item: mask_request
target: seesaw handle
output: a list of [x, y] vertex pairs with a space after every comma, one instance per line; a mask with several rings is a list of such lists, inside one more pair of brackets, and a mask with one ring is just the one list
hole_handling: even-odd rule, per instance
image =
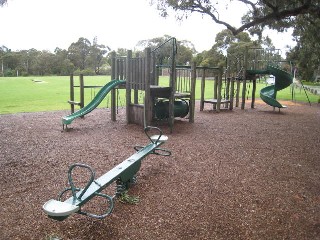
[[[93, 182], [95, 177], [95, 173], [93, 169], [89, 166], [84, 164], [78, 163], [77, 163], [70, 166], [68, 172], [68, 180], [71, 188], [73, 199], [74, 203], [75, 202], [77, 198], [81, 200], [81, 198], [90, 186], [92, 182]], [[72, 172], [75, 167], [85, 168], [88, 169], [91, 175], [89, 180], [87, 184], [78, 197], [76, 195], [79, 190], [79, 188], [76, 188], [73, 182], [72, 173]]]
[[[144, 131], [147, 136], [152, 143], [154, 144], [158, 143], [160, 139], [163, 134], [163, 132], [159, 128], [151, 126], [148, 126], [144, 128]], [[153, 130], [155, 130], [159, 132], [158, 138], [155, 140], [151, 138], [150, 133]]]

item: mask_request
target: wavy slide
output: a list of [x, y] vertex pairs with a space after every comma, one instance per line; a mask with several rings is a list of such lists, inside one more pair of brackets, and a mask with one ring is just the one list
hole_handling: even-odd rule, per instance
[[123, 84], [126, 82], [123, 80], [113, 80], [109, 82], [104, 86], [103, 86], [90, 103], [83, 108], [69, 115], [62, 118], [62, 124], [65, 125], [71, 124], [74, 119], [81, 117], [89, 113], [95, 109], [102, 101], [112, 89], [119, 85]]
[[277, 92], [290, 86], [293, 80], [293, 76], [289, 73], [278, 68], [269, 65], [266, 70], [262, 71], [258, 69], [256, 73], [255, 70], [248, 70], [249, 74], [271, 74], [275, 76], [275, 84], [261, 89], [260, 94], [260, 98], [267, 104], [273, 107], [282, 108], [287, 108], [276, 100], [276, 96]]

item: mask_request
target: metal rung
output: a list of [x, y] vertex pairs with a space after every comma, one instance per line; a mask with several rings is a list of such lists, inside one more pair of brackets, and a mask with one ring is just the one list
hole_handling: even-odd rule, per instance
[[76, 105], [80, 106], [82, 104], [80, 102], [70, 101], [69, 99], [68, 103], [72, 105]]
[[43, 205], [43, 209], [47, 215], [57, 217], [64, 216], [68, 216], [75, 212], [79, 211], [79, 206], [74, 205], [64, 202], [58, 201], [54, 199], [51, 199]]

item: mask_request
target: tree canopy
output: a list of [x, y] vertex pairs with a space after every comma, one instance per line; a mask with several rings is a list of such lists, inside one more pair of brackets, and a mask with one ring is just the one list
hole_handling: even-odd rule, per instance
[[94, 37], [93, 44], [86, 38], [80, 37], [78, 41], [71, 44], [67, 50], [56, 48], [54, 53], [45, 50], [41, 51], [35, 49], [23, 50], [15, 52], [5, 46], [0, 46], [0, 57], [1, 69], [0, 71], [2, 76], [15, 76], [17, 72], [21, 75], [49, 75], [53, 74], [62, 75], [68, 75], [71, 73], [84, 73], [88, 75], [99, 74], [106, 74], [106, 68], [100, 69], [107, 65], [107, 54], [110, 50], [110, 48], [104, 45], [97, 43], [97, 38]]
[[[152, 0], [151, 3], [156, 5], [162, 16], [166, 17], [169, 13], [169, 9], [173, 9], [176, 13], [178, 18], [181, 19], [188, 16], [190, 14], [196, 12], [204, 15], [208, 15], [215, 23], [223, 25], [235, 35], [246, 30], [251, 30], [252, 32], [259, 33], [264, 27], [275, 28], [279, 30], [282, 30], [292, 25], [292, 22], [297, 16], [310, 14], [320, 16], [320, 5], [319, 0], [280, 0], [282, 1], [274, 0], [232, 0], [228, 1], [222, 0]], [[236, 27], [226, 20], [222, 20], [219, 14], [220, 10], [224, 8], [228, 10], [231, 4], [233, 4], [245, 6], [248, 11], [242, 16], [241, 26]]]
[[0, 0], [0, 6], [4, 6], [2, 5], [6, 4], [7, 0]]
[[320, 18], [311, 15], [307, 16], [301, 16], [297, 18], [293, 33], [293, 36], [298, 44], [287, 54], [287, 58], [294, 60], [298, 68], [298, 74], [304, 79], [314, 79], [314, 73], [320, 66], [320, 43], [319, 41], [320, 37], [320, 33], [319, 29], [320, 25]]
[[[183, 65], [187, 64], [191, 62], [193, 56], [196, 52], [194, 45], [190, 41], [184, 40], [177, 40], [176, 43], [177, 50], [176, 63], [179, 65]], [[172, 37], [168, 35], [163, 36], [165, 37], [160, 37], [144, 40], [139, 41], [137, 45], [138, 49], [143, 49], [147, 47], [155, 48], [161, 45], [171, 39], [172, 39]], [[171, 57], [172, 47], [172, 43], [168, 41], [168, 44], [166, 44], [160, 49], [162, 50], [157, 52], [159, 62], [160, 60], [159, 64], [167, 64], [168, 59]]]

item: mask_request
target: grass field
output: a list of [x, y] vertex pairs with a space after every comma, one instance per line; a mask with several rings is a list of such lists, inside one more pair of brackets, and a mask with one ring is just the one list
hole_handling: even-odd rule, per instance
[[[45, 76], [43, 77], [14, 77], [10, 78], [2, 77], [0, 79], [0, 114], [5, 114], [21, 112], [31, 112], [48, 111], [70, 109], [70, 105], [66, 102], [70, 99], [69, 92], [69, 76]], [[85, 76], [84, 79], [85, 85], [97, 85], [101, 86], [110, 81], [110, 76]], [[277, 99], [281, 100], [292, 100], [292, 92], [290, 87], [278, 92]], [[294, 94], [294, 99], [297, 101], [307, 102], [307, 98], [303, 90], [304, 89], [295, 89]], [[85, 104], [89, 103], [99, 89], [85, 89]], [[212, 98], [213, 90], [213, 82], [209, 80], [206, 84], [206, 98]], [[122, 106], [125, 102], [125, 90], [119, 90], [119, 102]], [[100, 107], [110, 107], [110, 93], [100, 105]], [[312, 103], [317, 103], [319, 99], [319, 96], [308, 93], [308, 97]], [[200, 100], [200, 80], [197, 80], [196, 87], [196, 98]], [[257, 86], [256, 97], [259, 98], [260, 89], [267, 85], [263, 83], [258, 83]], [[160, 85], [166, 85], [168, 81], [164, 76], [160, 81]], [[75, 93], [75, 101], [79, 100], [79, 88], [76, 88]], [[78, 85], [78, 77], [75, 77], [75, 85]], [[250, 92], [253, 86], [248, 86]], [[250, 99], [251, 93], [247, 94]]]

